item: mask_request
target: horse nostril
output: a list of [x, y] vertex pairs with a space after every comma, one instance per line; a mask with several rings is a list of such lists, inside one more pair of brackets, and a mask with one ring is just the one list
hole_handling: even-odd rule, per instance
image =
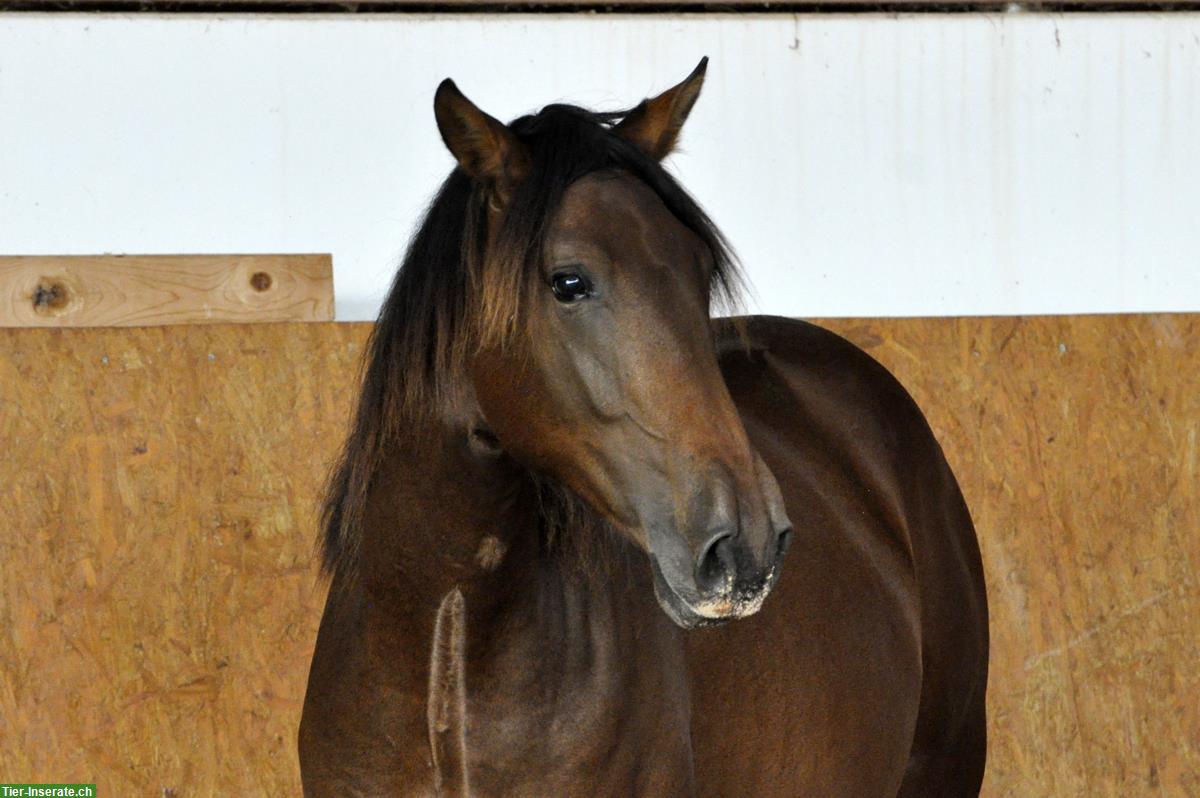
[[735, 571], [733, 544], [734, 535], [725, 529], [714, 534], [706, 544], [696, 564], [696, 583], [701, 593], [708, 594], [725, 587], [733, 578]]
[[780, 532], [777, 539], [775, 556], [777, 562], [783, 558], [791, 544], [793, 537], [793, 530], [789, 527]]

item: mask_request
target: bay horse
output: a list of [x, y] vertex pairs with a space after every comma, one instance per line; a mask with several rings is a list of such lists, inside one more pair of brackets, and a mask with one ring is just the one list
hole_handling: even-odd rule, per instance
[[712, 310], [736, 295], [740, 280], [730, 249], [707, 216], [662, 166], [701, 90], [705, 60], [684, 82], [624, 113], [597, 113], [560, 103], [505, 125], [476, 107], [447, 79], [434, 95], [435, 122], [457, 166], [439, 190], [407, 252], [369, 341], [356, 416], [324, 505], [323, 562], [332, 580], [311, 667], [299, 736], [301, 773], [306, 796], [713, 796], [976, 796], [984, 769], [988, 629], [983, 573], [972, 521], [951, 470], [921, 412], [895, 379], [863, 351], [815, 325], [777, 318], [713, 319]]

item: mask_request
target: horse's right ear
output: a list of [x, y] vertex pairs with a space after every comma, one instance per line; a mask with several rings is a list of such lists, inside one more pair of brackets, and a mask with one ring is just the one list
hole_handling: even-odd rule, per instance
[[505, 198], [510, 190], [527, 175], [530, 167], [530, 159], [524, 146], [507, 126], [478, 108], [460, 92], [451, 79], [447, 78], [438, 86], [434, 101], [435, 116], [442, 139], [461, 167], [471, 178], [492, 181], [500, 198]]

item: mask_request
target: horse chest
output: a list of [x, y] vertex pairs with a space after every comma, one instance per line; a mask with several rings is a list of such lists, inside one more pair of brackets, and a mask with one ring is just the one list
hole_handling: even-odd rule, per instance
[[431, 645], [426, 721], [435, 795], [448, 797], [501, 795], [596, 794], [683, 795], [691, 791], [690, 736], [679, 652], [640, 651], [614, 633], [601, 612], [582, 613], [598, 628], [587, 628], [579, 617], [566, 633], [559, 625], [519, 624], [500, 642], [482, 652], [470, 644], [469, 604], [456, 587], [440, 602]]

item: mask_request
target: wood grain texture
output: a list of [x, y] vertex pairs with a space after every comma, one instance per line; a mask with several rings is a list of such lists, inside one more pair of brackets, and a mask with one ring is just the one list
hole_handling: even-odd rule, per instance
[[[295, 733], [323, 592], [313, 561], [314, 515], [321, 479], [344, 430], [367, 325], [285, 324], [94, 330], [0, 330], [0, 634], [0, 775], [9, 780], [95, 780], [104, 795], [298, 794]], [[1200, 315], [826, 321], [894, 371], [922, 405], [958, 474], [979, 529], [990, 594], [993, 640], [990, 691], [990, 759], [984, 794], [996, 798], [1200, 795], [1200, 603], [1196, 570], [1200, 555], [1197, 467], [1200, 432]]]
[[331, 321], [333, 317], [332, 263], [329, 255], [173, 255], [165, 256], [46, 256], [0, 257], [0, 327], [63, 327], [140, 326], [189, 323], [304, 321]]

